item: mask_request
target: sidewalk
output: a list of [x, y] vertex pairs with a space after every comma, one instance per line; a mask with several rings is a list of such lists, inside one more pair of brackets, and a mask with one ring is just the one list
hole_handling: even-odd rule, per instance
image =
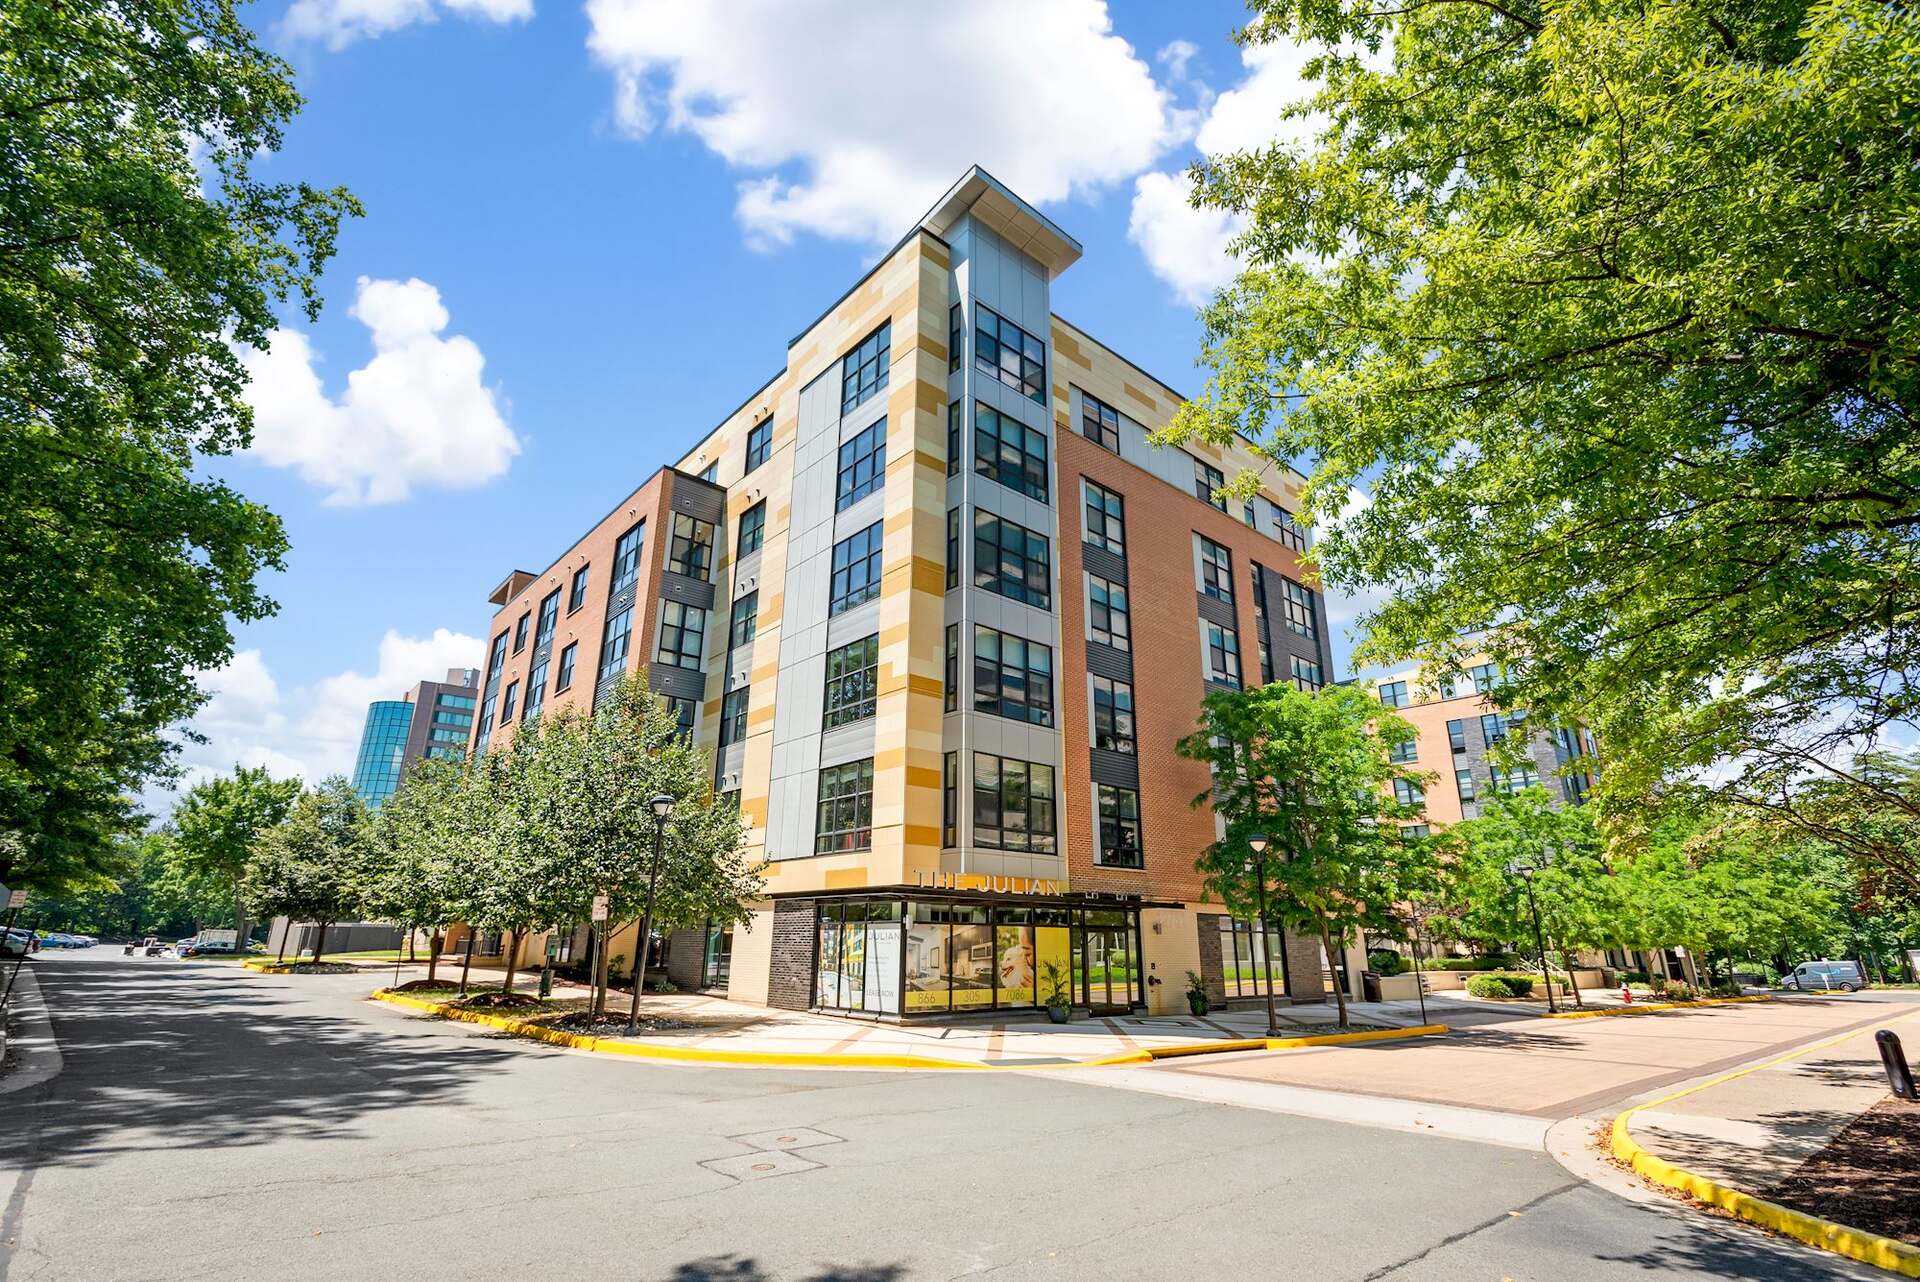
[[[902, 1023], [774, 1009], [694, 993], [646, 995], [641, 1008], [648, 1019], [684, 1022], [688, 1026], [617, 1038], [621, 1045], [696, 1052], [717, 1062], [731, 1056], [829, 1056], [850, 1066], [887, 1067], [878, 1060], [911, 1060], [914, 1067], [937, 1061], [959, 1067], [1029, 1067], [1093, 1062], [1176, 1048], [1264, 1039], [1265, 1010], [1215, 1012], [1205, 1016], [1077, 1016], [1067, 1025], [1054, 1025], [1043, 1012], [1017, 1012], [935, 1023]], [[1330, 1003], [1283, 1008], [1277, 1015], [1286, 1037], [1320, 1037], [1339, 1033], [1336, 1007]], [[1352, 1023], [1377, 1029], [1406, 1029], [1419, 1023], [1417, 1010], [1395, 1003], [1351, 1003]], [[585, 986], [556, 982], [553, 997], [573, 1008], [589, 996]], [[501, 972], [474, 968], [469, 987], [497, 986]], [[609, 995], [609, 1010], [625, 1012], [630, 996], [617, 992]], [[367, 975], [393, 975], [390, 967], [367, 968]], [[531, 994], [536, 986], [530, 977], [515, 984]], [[602, 1030], [603, 1042], [619, 1030]]]
[[1872, 1150], [1893, 1141], [1848, 1131], [1870, 1111], [1883, 1132], [1917, 1125], [1905, 1114], [1914, 1107], [1891, 1099], [1873, 1035], [1881, 1027], [1901, 1034], [1911, 1060], [1920, 1049], [1920, 1012], [1909, 1011], [1654, 1099], [1627, 1111], [1615, 1121], [1613, 1153], [1651, 1181], [1675, 1188], [1772, 1229], [1913, 1276], [1920, 1276], [1920, 1245], [1899, 1250], [1898, 1238], [1914, 1236], [1913, 1204], [1920, 1201], [1920, 1161], [1910, 1154], [1875, 1171]]

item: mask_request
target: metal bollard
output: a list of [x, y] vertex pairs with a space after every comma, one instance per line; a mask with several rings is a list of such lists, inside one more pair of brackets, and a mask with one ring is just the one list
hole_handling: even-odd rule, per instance
[[551, 998], [554, 975], [552, 964], [543, 965], [540, 975], [538, 994], [541, 999]]
[[1876, 1040], [1892, 1093], [1897, 1097], [1909, 1101], [1920, 1100], [1920, 1092], [1916, 1092], [1914, 1077], [1905, 1057], [1900, 1039], [1893, 1031], [1883, 1029], [1876, 1033]]

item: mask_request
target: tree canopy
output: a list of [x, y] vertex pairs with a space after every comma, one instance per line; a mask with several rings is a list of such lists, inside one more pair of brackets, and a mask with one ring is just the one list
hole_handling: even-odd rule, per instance
[[326, 927], [359, 913], [372, 873], [371, 815], [364, 801], [345, 778], [335, 775], [296, 799], [286, 820], [260, 838], [243, 880], [242, 898], [249, 909], [263, 917], [285, 915], [293, 922], [312, 921], [318, 928], [314, 949], [316, 962], [323, 951]]
[[[1586, 721], [1608, 754], [1599, 799], [1615, 818], [1703, 783], [1739, 802], [1776, 802], [1808, 777], [1834, 778], [1889, 812], [1920, 811], [1847, 766], [1853, 748], [1920, 717], [1920, 453], [1913, 419], [1920, 379], [1920, 175], [1913, 159], [1920, 33], [1907, 10], [1869, 0], [1766, 0], [1742, 5], [1341, 0], [1253, 0], [1246, 42], [1303, 41], [1317, 88], [1275, 126], [1295, 137], [1197, 168], [1196, 200], [1245, 218], [1244, 273], [1205, 310], [1207, 383], [1164, 437], [1255, 435], [1269, 459], [1311, 466], [1305, 506], [1323, 532], [1312, 556], [1329, 586], [1387, 588], [1357, 661], [1426, 657], [1446, 666], [1478, 648], [1506, 667], [1505, 704]], [[1870, 856], [1918, 888], [1915, 851], [1879, 844]]]
[[114, 839], [139, 821], [131, 793], [168, 767], [171, 746], [162, 731], [190, 716], [204, 699], [193, 676], [232, 657], [231, 626], [272, 612], [257, 575], [282, 566], [286, 540], [274, 515], [197, 470], [200, 459], [246, 447], [252, 426], [236, 344], [268, 345], [280, 302], [317, 313], [316, 273], [332, 252], [339, 222], [360, 209], [346, 190], [260, 180], [253, 172], [301, 106], [288, 65], [264, 52], [230, 0], [130, 0], [109, 5], [28, 3], [0, 6], [0, 13], [0, 321], [0, 823], [0, 882], [52, 892], [84, 884], [114, 864]]
[[176, 807], [172, 819], [180, 861], [190, 871], [226, 887], [234, 903], [234, 922], [243, 942], [248, 931], [238, 888], [259, 838], [284, 820], [302, 789], [298, 779], [274, 780], [264, 767], [237, 767], [232, 775], [214, 777], [192, 787]]

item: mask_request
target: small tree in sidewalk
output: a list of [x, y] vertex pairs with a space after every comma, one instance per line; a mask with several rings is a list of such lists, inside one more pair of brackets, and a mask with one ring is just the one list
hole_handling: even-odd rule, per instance
[[258, 841], [285, 819], [303, 787], [298, 779], [274, 780], [265, 768], [238, 767], [231, 776], [217, 776], [194, 786], [184, 796], [172, 815], [180, 866], [187, 871], [220, 881], [233, 908], [237, 950], [244, 951], [250, 931], [240, 886]]
[[414, 764], [374, 817], [374, 839], [378, 863], [367, 889], [366, 904], [369, 914], [401, 924], [410, 940], [419, 929], [429, 932], [429, 982], [436, 978], [444, 927], [450, 922], [455, 889], [453, 867], [463, 848], [464, 770], [456, 763], [430, 758]]
[[[1210, 764], [1215, 786], [1195, 799], [1196, 806], [1210, 802], [1225, 826], [1225, 835], [1206, 849], [1195, 866], [1235, 916], [1253, 917], [1263, 889], [1271, 920], [1314, 932], [1331, 962], [1361, 932], [1395, 933], [1401, 928], [1395, 907], [1426, 887], [1432, 873], [1428, 842], [1405, 834], [1401, 823], [1420, 817], [1419, 791], [1427, 777], [1391, 761], [1391, 747], [1415, 735], [1408, 724], [1359, 688], [1336, 686], [1310, 693], [1279, 683], [1242, 691], [1210, 693], [1204, 701], [1201, 728], [1176, 745], [1180, 755]], [[1264, 889], [1258, 882], [1248, 838], [1257, 833], [1269, 837]], [[1350, 1024], [1345, 990], [1335, 985], [1340, 1027]], [[1396, 783], [1412, 800], [1399, 800]]]
[[359, 913], [370, 873], [371, 827], [368, 807], [344, 777], [334, 776], [297, 798], [285, 820], [260, 839], [242, 882], [242, 899], [250, 910], [262, 916], [285, 915], [290, 923], [309, 920], [315, 923], [314, 961], [322, 959], [328, 926]]

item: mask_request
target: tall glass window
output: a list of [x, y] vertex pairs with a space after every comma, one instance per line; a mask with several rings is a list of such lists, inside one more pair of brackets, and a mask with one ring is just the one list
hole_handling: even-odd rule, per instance
[[958, 807], [957, 752], [948, 750], [943, 756], [942, 805], [942, 845], [946, 848], [957, 846], [957, 813]]
[[1464, 719], [1451, 719], [1446, 722], [1446, 727], [1450, 748], [1453, 753], [1457, 754], [1466, 752], [1468, 747], [1466, 732], [1466, 725]]
[[535, 635], [534, 644], [536, 649], [551, 642], [557, 625], [561, 592], [556, 588], [542, 600], [539, 609], [538, 624]]
[[1276, 526], [1278, 540], [1285, 546], [1297, 552], [1305, 552], [1308, 542], [1305, 528], [1300, 525], [1292, 515], [1280, 506], [1269, 501], [1270, 513]]
[[1209, 622], [1206, 627], [1208, 666], [1208, 679], [1217, 684], [1240, 687], [1242, 678], [1236, 631]]
[[1130, 755], [1136, 753], [1133, 695], [1131, 683], [1096, 676], [1092, 679], [1093, 697], [1093, 743], [1096, 748]]
[[1054, 769], [1050, 766], [976, 752], [974, 758], [973, 841], [978, 846], [1051, 854], [1056, 852]]
[[712, 565], [713, 545], [713, 525], [681, 513], [675, 513], [673, 520], [673, 532], [669, 551], [668, 570], [705, 581]]
[[1048, 446], [1045, 434], [997, 411], [984, 403], [975, 402], [974, 455], [976, 473], [1042, 502], [1048, 501]]
[[750, 428], [748, 433], [745, 472], [750, 473], [770, 458], [771, 447], [772, 421], [770, 417]]
[[1317, 637], [1317, 613], [1313, 593], [1302, 584], [1283, 577], [1281, 582], [1286, 625], [1289, 629], [1299, 635], [1310, 638]]
[[1097, 862], [1103, 866], [1138, 869], [1144, 866], [1139, 813], [1139, 796], [1136, 790], [1100, 784], [1095, 786], [1099, 822], [1099, 848]]
[[598, 674], [599, 681], [604, 683], [624, 671], [630, 645], [634, 608], [630, 605], [608, 619], [604, 631]]
[[840, 614], [879, 596], [882, 575], [883, 521], [877, 521], [865, 529], [837, 543], [832, 552], [829, 609], [830, 616]]
[[537, 720], [544, 706], [547, 690], [547, 679], [551, 665], [546, 657], [535, 662], [527, 679], [526, 704], [522, 718], [523, 722], [530, 725]]
[[1125, 534], [1124, 501], [1123, 496], [1088, 480], [1085, 485], [1086, 494], [1085, 517], [1085, 540], [1090, 545], [1101, 548], [1118, 556], [1125, 557]]
[[977, 509], [974, 515], [975, 547], [975, 586], [1044, 609], [1050, 608], [1050, 549], [1046, 536]]
[[706, 618], [706, 611], [702, 608], [671, 601], [662, 602], [657, 659], [662, 662], [683, 668], [697, 668], [701, 666]]
[[571, 686], [576, 665], [578, 642], [571, 642], [562, 650], [555, 682], [555, 692], [567, 690]]
[[1203, 594], [1231, 605], [1234, 600], [1231, 554], [1228, 549], [1203, 536], [1198, 536], [1200, 582], [1199, 587]]
[[730, 647], [738, 648], [752, 642], [757, 630], [757, 590], [744, 594], [732, 604], [729, 638]]
[[886, 420], [884, 416], [839, 446], [836, 488], [836, 511], [844, 509], [883, 486], [886, 463]]
[[872, 843], [873, 758], [823, 768], [820, 773], [816, 821], [816, 854], [869, 849]]
[[514, 630], [514, 637], [513, 650], [516, 655], [526, 648], [531, 618], [531, 612], [526, 612], [521, 615], [517, 621]]
[[1324, 685], [1324, 678], [1322, 668], [1318, 663], [1304, 659], [1298, 656], [1289, 656], [1289, 676], [1297, 688], [1310, 693], [1320, 690]]
[[890, 362], [890, 321], [884, 323], [844, 357], [842, 363], [843, 415], [850, 412], [887, 386]]
[[643, 519], [621, 535], [616, 541], [609, 594], [616, 594], [632, 584], [637, 576], [644, 540], [646, 523]]
[[517, 680], [509, 683], [506, 688], [502, 701], [500, 720], [502, 724], [510, 723], [514, 719], [518, 698], [520, 684]]
[[1089, 635], [1092, 640], [1122, 650], [1130, 650], [1130, 621], [1126, 586], [1089, 573]]
[[1083, 416], [1082, 421], [1082, 434], [1116, 455], [1120, 452], [1119, 424], [1121, 419], [1116, 410], [1082, 391]]
[[974, 655], [974, 710], [1045, 726], [1053, 725], [1052, 652], [1050, 647], [976, 624]]
[[765, 499], [744, 511], [739, 520], [735, 551], [735, 556], [743, 556], [760, 549], [763, 545], [766, 510]]
[[745, 740], [750, 692], [750, 686], [740, 686], [726, 693], [723, 700], [719, 743], [723, 747]]
[[946, 571], [945, 587], [950, 590], [959, 587], [960, 571], [960, 512], [957, 507], [947, 512]]
[[1225, 498], [1215, 493], [1225, 485], [1225, 479], [1221, 470], [1195, 457], [1195, 494], [1203, 501], [1223, 512], [1228, 510]]
[[1218, 924], [1225, 991], [1228, 998], [1265, 996], [1270, 984], [1275, 995], [1285, 994], [1287, 988], [1285, 954], [1281, 933], [1277, 925], [1261, 930], [1258, 923], [1241, 921], [1222, 915]]
[[1045, 404], [1045, 349], [1040, 340], [983, 305], [976, 304], [976, 336], [975, 359], [976, 368], [1036, 402]]
[[826, 729], [875, 716], [877, 703], [878, 633], [827, 652], [823, 724]]
[[568, 605], [569, 613], [581, 608], [585, 601], [590, 577], [590, 566], [583, 565], [572, 576]]
[[404, 700], [382, 700], [369, 704], [351, 783], [368, 806], [377, 807], [398, 788], [414, 705]]

